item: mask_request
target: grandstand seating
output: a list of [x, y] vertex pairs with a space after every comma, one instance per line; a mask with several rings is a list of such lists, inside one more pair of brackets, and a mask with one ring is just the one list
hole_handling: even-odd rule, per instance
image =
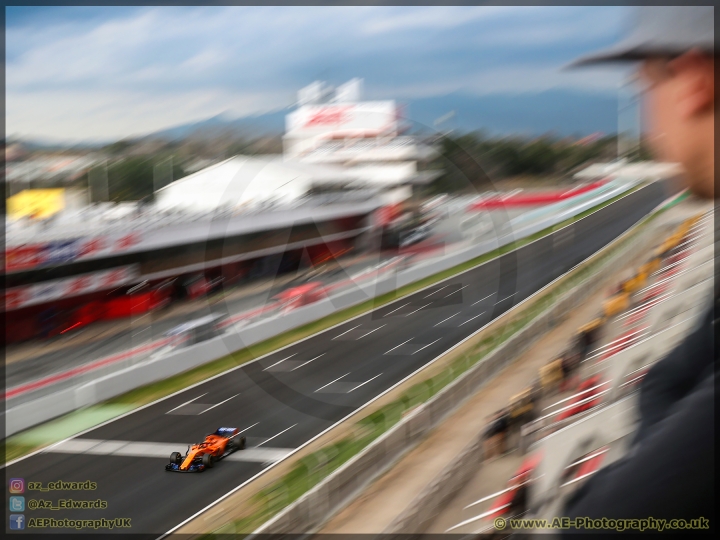
[[[527, 455], [522, 465], [509, 480], [506, 489], [482, 499], [494, 501], [489, 510], [450, 529], [479, 521], [485, 524], [478, 530], [487, 530], [493, 519], [502, 516], [511, 517], [528, 513], [534, 517], [546, 517], [557, 514], [565, 497], [602, 466], [623, 455], [627, 437], [633, 430], [634, 393], [646, 372], [688, 332], [705, 307], [710, 271], [702, 266], [712, 261], [712, 249], [704, 245], [712, 241], [703, 226], [711, 214], [700, 214], [684, 221], [653, 250], [651, 255], [630, 278], [621, 282], [603, 304], [602, 314], [577, 329], [570, 350], [581, 350], [584, 375], [570, 395], [545, 408], [551, 411], [522, 425], [519, 450]], [[560, 393], [567, 373], [563, 371], [561, 359], [554, 358], [539, 369], [536, 385], [510, 398], [510, 410], [525, 412], [531, 389], [538, 389], [544, 398]], [[581, 344], [597, 341], [598, 332], [620, 332], [603, 346], [591, 351]]]

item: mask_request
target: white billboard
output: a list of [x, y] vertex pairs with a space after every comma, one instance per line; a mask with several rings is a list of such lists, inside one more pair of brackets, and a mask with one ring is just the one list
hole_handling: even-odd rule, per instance
[[323, 138], [365, 136], [375, 136], [386, 133], [390, 134], [396, 132], [398, 127], [397, 108], [394, 101], [374, 101], [370, 102], [321, 104], [323, 105], [304, 105], [286, 117], [286, 136], [296, 138]]

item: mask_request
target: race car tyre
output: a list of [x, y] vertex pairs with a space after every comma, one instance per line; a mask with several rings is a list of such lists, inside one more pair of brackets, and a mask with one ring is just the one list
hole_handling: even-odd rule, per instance
[[207, 468], [212, 468], [214, 464], [214, 460], [212, 455], [208, 453], [209, 454], [204, 454], [202, 457], [202, 464]]
[[178, 452], [172, 452], [170, 458], [170, 463], [176, 464], [179, 465], [182, 463], [182, 457], [180, 453]]
[[246, 445], [246, 438], [244, 437], [240, 437], [237, 443], [238, 447], [238, 449], [242, 450], [245, 449]]

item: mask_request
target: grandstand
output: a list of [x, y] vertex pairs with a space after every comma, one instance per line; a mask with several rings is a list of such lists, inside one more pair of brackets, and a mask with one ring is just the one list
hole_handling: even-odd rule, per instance
[[[549, 360], [520, 394], [510, 397], [504, 410], [507, 420], [504, 432], [508, 453], [483, 465], [492, 469], [513, 471], [500, 491], [465, 492], [451, 501], [445, 513], [464, 517], [445, 530], [453, 533], [476, 534], [493, 532], [495, 518], [523, 517], [549, 519], [561, 515], [564, 502], [584, 481], [598, 470], [623, 455], [634, 428], [635, 406], [639, 384], [651, 366], [671, 350], [693, 326], [706, 308], [712, 285], [712, 213], [703, 213], [686, 219], [650, 253], [631, 275], [619, 282], [598, 310], [598, 316], [580, 327], [560, 357]], [[487, 435], [494, 435], [497, 430], [490, 429]], [[496, 437], [489, 443], [499, 444]]]

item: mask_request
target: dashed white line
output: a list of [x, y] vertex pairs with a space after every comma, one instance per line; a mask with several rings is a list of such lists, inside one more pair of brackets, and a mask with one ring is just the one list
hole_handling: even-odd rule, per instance
[[430, 303], [427, 304], [405, 315], [406, 317], [413, 314], [430, 305], [432, 304]]
[[448, 284], [438, 289], [423, 297], [423, 298], [427, 298], [446, 288], [451, 285]]
[[386, 314], [383, 316], [385, 317], [397, 311], [410, 304], [410, 302], [409, 302], [405, 304]]
[[434, 325], [434, 327], [435, 327], [452, 318], [456, 316], [462, 312], [458, 312], [454, 314], [441, 321]]
[[323, 353], [319, 355], [297, 366], [290, 371], [293, 371], [300, 368], [307, 364], [324, 355], [326, 353]]
[[221, 402], [211, 406], [200, 413], [198, 414], [203, 414], [203, 413], [208, 411], [214, 408], [223, 404], [240, 394], [237, 394]]
[[413, 355], [430, 346], [439, 341], [440, 341], [441, 337], [433, 342], [422, 347], [416, 351], [412, 353]]
[[333, 338], [331, 339], [334, 340], [344, 335], [357, 328], [362, 325], [357, 325], [344, 332]]
[[275, 435], [269, 438], [257, 445], [255, 446], [258, 447], [262, 445], [279, 436], [297, 425], [297, 423], [296, 423]]
[[460, 324], [460, 326], [461, 326], [468, 323], [484, 314], [485, 313], [484, 311], [479, 314], [475, 316]]
[[178, 409], [202, 397], [208, 393], [205, 393], [201, 395], [196, 397], [172, 409], [166, 413], [166, 414]]
[[256, 423], [238, 432], [237, 434], [239, 434], [249, 430], [250, 429], [258, 425], [259, 423], [260, 422], [256, 422]]
[[317, 389], [315, 392], [317, 392], [334, 383], [350, 374], [349, 372], [344, 375], [336, 379]]
[[382, 326], [372, 330], [361, 336], [356, 339], [357, 340], [361, 339], [374, 332], [380, 329], [386, 325], [382, 325]]
[[473, 306], [479, 303], [484, 300], [485, 300], [493, 295], [495, 293], [492, 293], [484, 297], [479, 300], [470, 305]]
[[514, 293], [502, 299], [497, 301], [496, 304], [498, 304], [508, 299], [513, 297], [517, 293]]
[[443, 298], [446, 298], [456, 293], [461, 291], [463, 289], [467, 287], [467, 285], [465, 285], [460, 288], [450, 293]]
[[395, 347], [389, 350], [385, 353], [383, 354], [387, 354], [391, 352], [396, 349], [412, 340], [414, 338], [411, 338], [404, 342], [403, 342]]
[[349, 393], [362, 386], [366, 384], [379, 377], [379, 376], [383, 374], [381, 373], [364, 382], [358, 385], [347, 392], [348, 393]]
[[295, 353], [291, 355], [263, 369], [263, 371], [267, 370], [291, 358], [297, 354], [298, 353]]

